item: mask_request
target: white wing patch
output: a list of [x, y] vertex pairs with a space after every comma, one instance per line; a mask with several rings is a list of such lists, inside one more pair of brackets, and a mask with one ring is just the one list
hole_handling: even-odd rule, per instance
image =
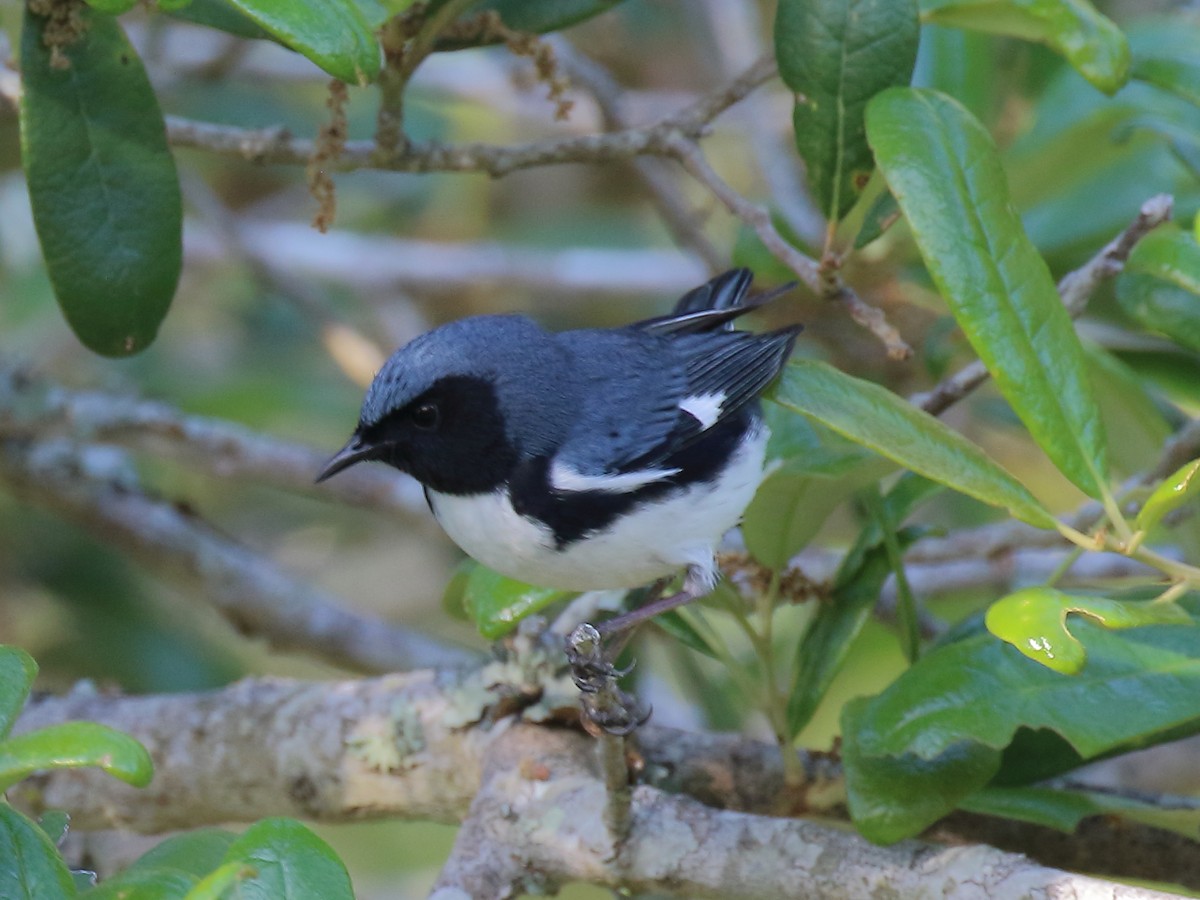
[[556, 490], [566, 492], [579, 492], [596, 491], [610, 493], [620, 493], [631, 492], [648, 484], [673, 476], [679, 472], [679, 468], [661, 469], [647, 469], [619, 474], [590, 475], [579, 472], [567, 464], [556, 460], [550, 468], [550, 484]]
[[722, 392], [713, 392], [704, 394], [689, 396], [680, 401], [679, 408], [699, 422], [703, 431], [710, 428], [717, 422], [720, 416], [722, 406], [726, 398], [726, 394]]

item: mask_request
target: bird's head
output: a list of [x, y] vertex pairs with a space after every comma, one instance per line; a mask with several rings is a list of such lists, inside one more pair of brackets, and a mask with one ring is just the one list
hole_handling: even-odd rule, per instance
[[524, 448], [541, 441], [547, 426], [539, 420], [538, 369], [554, 351], [550, 336], [526, 318], [507, 316], [478, 316], [447, 324], [416, 338], [390, 357], [368, 388], [356, 429], [347, 444], [327, 462], [317, 477], [318, 483], [357, 463], [371, 460], [382, 461], [410, 474], [426, 486], [445, 493], [468, 494], [493, 490], [507, 479]]

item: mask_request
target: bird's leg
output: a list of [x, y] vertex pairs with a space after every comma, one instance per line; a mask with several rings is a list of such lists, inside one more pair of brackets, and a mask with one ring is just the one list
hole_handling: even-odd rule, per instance
[[629, 734], [649, 718], [651, 709], [617, 686], [617, 680], [627, 674], [630, 669], [617, 669], [615, 661], [640, 624], [655, 616], [686, 604], [707, 593], [706, 586], [689, 577], [680, 591], [666, 596], [658, 596], [666, 582], [656, 585], [651, 600], [632, 610], [596, 625], [585, 622], [576, 627], [567, 637], [566, 651], [574, 682], [581, 692], [585, 728], [596, 728], [615, 735]]

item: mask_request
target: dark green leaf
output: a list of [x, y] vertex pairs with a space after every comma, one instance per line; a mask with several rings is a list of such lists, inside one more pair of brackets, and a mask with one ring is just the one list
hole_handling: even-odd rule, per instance
[[1054, 527], [1054, 520], [1021, 483], [985, 455], [982, 450], [933, 417], [916, 408], [880, 386], [851, 377], [823, 363], [799, 359], [786, 368], [775, 389], [774, 400], [813, 419], [856, 442], [932, 480], [990, 504], [1005, 508], [1022, 521], [1044, 528]]
[[1143, 326], [1166, 335], [1178, 344], [1191, 350], [1200, 351], [1200, 297], [1190, 291], [1149, 275], [1125, 272], [1117, 279], [1116, 294], [1119, 303], [1125, 312]]
[[884, 88], [908, 83], [916, 57], [919, 31], [917, 0], [779, 0], [774, 30], [776, 54], [783, 82], [796, 94], [793, 121], [797, 148], [806, 165], [808, 182], [820, 209], [830, 222], [836, 222], [849, 210], [865, 187], [874, 165], [864, 132], [863, 113], [869, 99]]
[[77, 896], [73, 879], [53, 843], [41, 828], [0, 799], [0, 895], [5, 900], [58, 900]]
[[23, 26], [21, 61], [24, 90], [20, 107], [22, 154], [37, 229], [51, 282], [68, 322], [83, 343], [98, 353], [115, 356], [138, 352], [153, 340], [173, 297], [180, 270], [182, 214], [178, 180], [155, 95], [137, 55], [114, 18], [81, 8], [79, 14], [89, 26], [82, 38], [61, 52], [68, 65], [57, 68], [41, 37], [45, 19], [27, 12]]
[[198, 877], [206, 875], [221, 864], [229, 848], [237, 837], [234, 833], [219, 828], [211, 827], [199, 829], [174, 836], [163, 841], [141, 856], [126, 871], [162, 869], [173, 869], [189, 873]]
[[861, 249], [880, 237], [901, 215], [898, 204], [890, 192], [885, 190], [875, 201], [867, 213], [862, 227], [855, 238], [854, 245], [855, 249]]
[[86, 0], [89, 6], [104, 14], [113, 15], [118, 15], [126, 12], [134, 8], [137, 4], [137, 0]]
[[245, 39], [268, 40], [275, 40], [274, 36], [232, 5], [231, 0], [192, 0], [185, 5], [170, 11], [170, 15], [176, 18], [219, 30]]
[[485, 566], [475, 563], [470, 570], [462, 594], [462, 604], [484, 638], [496, 639], [510, 632], [522, 619], [538, 612], [554, 602], [572, 596], [573, 592], [535, 586], [506, 577]]
[[787, 719], [790, 735], [794, 737], [808, 724], [848, 655], [851, 646], [860, 633], [878, 599], [883, 583], [891, 572], [887, 550], [878, 542], [864, 548], [861, 544], [843, 560], [829, 598], [821, 601], [797, 648], [794, 672], [787, 708]]
[[301, 53], [330, 75], [352, 84], [367, 84], [374, 80], [380, 70], [381, 52], [371, 26], [359, 5], [352, 0], [323, 0], [319, 3], [297, 3], [292, 0], [230, 0], [231, 4], [287, 46]]
[[868, 134], [878, 162], [910, 225], [929, 271], [970, 342], [994, 378], [999, 389], [1037, 441], [1063, 473], [1089, 495], [1099, 497], [1107, 488], [1107, 456], [1103, 425], [1087, 377], [1081, 346], [1044, 261], [1030, 242], [1009, 199], [1005, 176], [988, 132], [957, 101], [936, 92], [896, 88], [877, 96], [867, 111]]
[[1098, 12], [1085, 0], [921, 0], [922, 17], [925, 22], [971, 29], [1044, 43], [1061, 55], [1085, 78], [1096, 87], [1108, 94], [1114, 93], [1129, 79], [1130, 49], [1124, 34], [1113, 22]]
[[24, 706], [34, 679], [38, 671], [37, 663], [24, 651], [14, 646], [0, 644], [0, 738], [7, 736]]
[[1084, 615], [1108, 629], [1122, 629], [1154, 624], [1190, 624], [1190, 616], [1174, 603], [1120, 601], [1104, 597], [1088, 597], [1071, 595], [1043, 585], [1020, 590], [993, 603], [986, 612], [985, 623], [992, 634], [1014, 646], [1026, 656], [1059, 673], [1073, 675], [1082, 671], [1086, 662], [1086, 649], [1068, 628], [1068, 614]]
[[[1000, 768], [1001, 752], [1021, 732], [1045, 730], [1059, 735], [1082, 760], [1200, 732], [1200, 628], [1195, 623], [1111, 631], [1082, 617], [1072, 629], [1087, 651], [1087, 665], [1078, 676], [1064, 676], [1039, 665], [990, 635], [973, 635], [930, 651], [879, 696], [853, 702], [843, 715], [844, 751], [850, 809], [861, 831], [875, 841], [893, 841], [919, 832], [988, 782]], [[1016, 761], [1005, 760], [1006, 767], [1017, 769]], [[1037, 777], [1056, 774], [1043, 768]]]
[[267, 818], [253, 825], [229, 846], [225, 863], [242, 863], [255, 873], [238, 884], [238, 900], [353, 900], [353, 889], [344, 865], [332, 848], [315, 834], [296, 820], [285, 818]]
[[38, 824], [56, 846], [60, 846], [69, 831], [70, 817], [64, 810], [48, 810], [38, 819]]
[[0, 793], [36, 771], [60, 768], [99, 767], [109, 774], [137, 787], [147, 785], [153, 776], [153, 764], [144, 747], [130, 736], [104, 725], [92, 722], [72, 721], [57, 724], [0, 741]]

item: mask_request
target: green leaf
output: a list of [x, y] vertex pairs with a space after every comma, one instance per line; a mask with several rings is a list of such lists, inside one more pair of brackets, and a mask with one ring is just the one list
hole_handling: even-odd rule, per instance
[[1173, 431], [1143, 380], [1123, 362], [1107, 351], [1085, 340], [1083, 345], [1091, 382], [1100, 405], [1106, 433], [1110, 436], [1110, 459], [1115, 470], [1125, 477], [1150, 469], [1159, 457], [1163, 444]]
[[163, 841], [137, 859], [126, 871], [162, 869], [173, 869], [189, 873], [198, 877], [203, 877], [220, 865], [237, 835], [224, 829], [208, 827], [176, 835]]
[[651, 621], [654, 625], [685, 646], [710, 658], [719, 659], [718, 655], [703, 634], [686, 618], [681, 614], [682, 610], [672, 610], [654, 617]]
[[66, 812], [61, 810], [48, 810], [39, 817], [38, 825], [47, 835], [56, 847], [60, 846], [69, 832], [70, 818]]
[[87, 900], [183, 900], [200, 880], [198, 876], [180, 870], [167, 868], [127, 870], [105, 880], [94, 888], [80, 895]]
[[[829, 598], [821, 601], [797, 648], [794, 671], [787, 708], [787, 720], [790, 736], [795, 737], [810, 721], [848, 655], [851, 646], [860, 633], [877, 601], [884, 582], [892, 571], [887, 549], [877, 540], [868, 548], [862, 546], [864, 535], [860, 535], [859, 543], [842, 562]], [[902, 543], [910, 543], [914, 535], [903, 532]]]
[[189, 891], [183, 900], [221, 900], [230, 896], [231, 888], [237, 887], [232, 896], [239, 899], [241, 895], [240, 884], [257, 875], [255, 869], [243, 862], [230, 862], [220, 866], [205, 877]]
[[84, 344], [99, 354], [118, 356], [139, 352], [152, 342], [171, 302], [180, 273], [182, 216], [178, 180], [157, 101], [140, 60], [114, 18], [81, 7], [78, 14], [87, 27], [83, 37], [61, 51], [67, 67], [56, 67], [51, 50], [42, 42], [45, 18], [26, 12], [22, 35], [21, 68], [24, 88], [20, 108], [22, 155], [37, 230], [54, 292], [72, 329]]
[[1182, 230], [1173, 223], [1167, 223], [1155, 229], [1140, 240], [1133, 249], [1126, 264], [1126, 272], [1150, 275], [1200, 297], [1200, 245], [1193, 235]]
[[849, 210], [863, 190], [874, 166], [863, 126], [863, 112], [870, 98], [885, 88], [908, 83], [916, 57], [919, 31], [917, 0], [779, 0], [774, 30], [776, 55], [783, 80], [796, 96], [793, 117], [796, 146], [806, 165], [808, 182], [818, 205], [830, 222], [836, 222]]
[[[853, 701], [843, 713], [843, 752], [850, 810], [858, 826], [871, 840], [890, 842], [918, 833], [986, 784], [999, 770], [1003, 751], [1013, 754], [1018, 734], [1049, 732], [1058, 736], [1074, 751], [1076, 762], [1200, 732], [1200, 628], [1194, 622], [1110, 631], [1084, 616], [1072, 628], [1088, 652], [1087, 668], [1079, 676], [1067, 677], [1034, 662], [989, 634], [974, 634], [928, 652], [879, 696]], [[1041, 779], [1057, 773], [1035, 766]], [[1005, 767], [1020, 768], [1006, 757]]]
[[573, 596], [574, 592], [531, 585], [502, 575], [487, 567], [476, 563], [469, 571], [462, 596], [463, 606], [483, 637], [494, 640], [507, 634], [523, 619], [538, 612], [556, 601]]
[[1099, 816], [1119, 816], [1124, 819], [1179, 833], [1193, 839], [1200, 830], [1200, 808], [1164, 808], [1155, 804], [1097, 791], [1071, 791], [1032, 786], [1015, 788], [988, 787], [961, 803], [963, 809], [977, 813], [1019, 820], [1056, 829], [1068, 834], [1073, 833], [1084, 819]]
[[1138, 52], [1134, 57], [1132, 77], [1168, 91], [1200, 107], [1200, 60], [1193, 55], [1144, 55]]
[[253, 825], [231, 844], [226, 854], [225, 864], [240, 863], [252, 868], [254, 875], [239, 883], [237, 897], [243, 900], [353, 900], [353, 890], [345, 866], [331, 847], [310, 830], [294, 819], [284, 818], [266, 818]]
[[1045, 44], [1061, 55], [1090, 83], [1107, 94], [1113, 94], [1129, 80], [1130, 52], [1128, 42], [1120, 29], [1085, 0], [921, 0], [922, 19], [927, 23], [946, 25], [1014, 37]]
[[219, 30], [246, 39], [275, 41], [275, 37], [242, 12], [235, 8], [229, 0], [193, 0], [185, 5], [169, 12], [172, 17]]
[[1083, 669], [1086, 661], [1086, 649], [1067, 627], [1067, 615], [1073, 613], [1086, 616], [1109, 629], [1119, 629], [1158, 624], [1191, 624], [1187, 613], [1174, 603], [1132, 602], [1099, 597], [1074, 596], [1048, 587], [1039, 586], [1023, 589], [998, 600], [988, 608], [985, 619], [986, 626], [992, 634], [1014, 646], [1026, 656], [1059, 673], [1076, 676]]
[[0, 799], [0, 895], [6, 900], [56, 900], [76, 897], [76, 892], [72, 877], [57, 850], [44, 831], [33, 822]]
[[895, 223], [901, 216], [899, 206], [894, 197], [889, 191], [885, 190], [874, 202], [866, 214], [863, 225], [856, 236], [854, 242], [855, 249], [862, 249], [877, 239]]
[[1153, 527], [1167, 514], [1179, 508], [1194, 498], [1200, 490], [1200, 458], [1186, 464], [1160, 483], [1143, 505], [1135, 521], [1135, 530], [1144, 531]]
[[928, 270], [967, 337], [1015, 412], [1059, 469], [1087, 494], [1098, 498], [1107, 488], [1107, 457], [1103, 424], [1087, 378], [1081, 346], [1045, 263], [1030, 242], [1009, 199], [1006, 180], [993, 143], [983, 126], [952, 98], [931, 91], [896, 88], [875, 97], [867, 111], [867, 131], [878, 162], [911, 227]]
[[370, 24], [359, 5], [351, 0], [324, 0], [318, 3], [297, 3], [292, 0], [230, 0], [231, 4], [287, 46], [299, 52], [329, 74], [348, 83], [364, 85], [374, 80], [381, 67], [381, 51]]
[[1152, 276], [1126, 271], [1117, 278], [1116, 295], [1121, 308], [1132, 318], [1144, 327], [1162, 333], [1181, 346], [1200, 353], [1200, 297], [1185, 289]]
[[89, 6], [101, 13], [109, 15], [117, 15], [125, 13], [134, 8], [137, 4], [137, 0], [86, 0]]
[[61, 768], [97, 767], [131, 785], [142, 787], [149, 783], [153, 774], [153, 764], [145, 748], [130, 736], [104, 725], [92, 722], [72, 721], [57, 724], [0, 741], [0, 793], [36, 771]]
[[987, 503], [1007, 509], [1020, 520], [1042, 528], [1054, 528], [1054, 519], [1020, 482], [994, 462], [979, 448], [936, 419], [883, 388], [845, 374], [823, 363], [798, 359], [787, 366], [773, 393], [776, 401], [932, 480]]
[[7, 736], [24, 706], [33, 682], [38, 672], [38, 666], [31, 656], [18, 647], [0, 644], [0, 738]]

